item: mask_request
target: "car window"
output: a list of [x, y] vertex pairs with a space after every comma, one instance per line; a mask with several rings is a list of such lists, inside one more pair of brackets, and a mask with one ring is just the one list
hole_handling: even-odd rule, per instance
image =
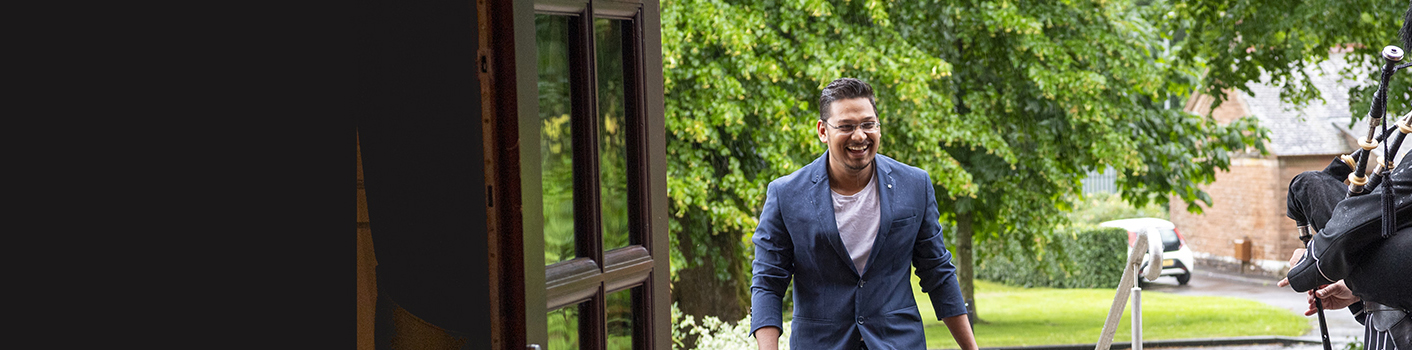
[[1159, 229], [1160, 235], [1161, 233], [1161, 238], [1164, 244], [1173, 243], [1178, 243], [1179, 241], [1178, 237], [1173, 229]]
[[1178, 249], [1180, 245], [1179, 239], [1176, 233], [1173, 229], [1161, 228], [1163, 229], [1158, 229], [1164, 246], [1164, 251], [1174, 251]]

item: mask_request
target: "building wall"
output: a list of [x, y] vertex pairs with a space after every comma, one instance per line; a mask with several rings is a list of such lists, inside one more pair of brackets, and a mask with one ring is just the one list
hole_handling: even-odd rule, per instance
[[1202, 187], [1212, 198], [1212, 206], [1208, 207], [1199, 202], [1204, 214], [1188, 213], [1186, 204], [1175, 196], [1171, 198], [1171, 221], [1177, 226], [1197, 257], [1209, 264], [1240, 264], [1235, 258], [1235, 240], [1249, 240], [1252, 246], [1252, 264], [1246, 268], [1256, 272], [1279, 275], [1286, 271], [1291, 251], [1302, 247], [1294, 221], [1286, 217], [1288, 186], [1293, 177], [1305, 171], [1321, 171], [1336, 155], [1312, 155], [1304, 156], [1233, 159], [1229, 172], [1218, 172], [1215, 182]]
[[[1198, 201], [1204, 213], [1198, 214], [1189, 212], [1186, 204], [1178, 197], [1171, 198], [1169, 218], [1177, 227], [1197, 257], [1224, 263], [1238, 263], [1234, 258], [1236, 240], [1246, 240], [1252, 243], [1252, 268], [1274, 271], [1281, 269], [1289, 257], [1281, 238], [1284, 227], [1292, 227], [1289, 219], [1284, 217], [1285, 212], [1284, 189], [1279, 185], [1281, 173], [1278, 160], [1271, 158], [1234, 158], [1228, 172], [1218, 172], [1215, 182], [1202, 187], [1211, 197], [1213, 203], [1209, 207]], [[1289, 236], [1297, 241], [1297, 236]]]
[[[1174, 195], [1170, 200], [1169, 218], [1177, 227], [1198, 259], [1208, 263], [1240, 264], [1235, 258], [1235, 242], [1239, 239], [1252, 241], [1252, 265], [1278, 269], [1276, 252], [1283, 248], [1277, 237], [1284, 211], [1284, 191], [1289, 181], [1279, 182], [1281, 174], [1278, 158], [1271, 157], [1234, 157], [1227, 173], [1218, 171], [1215, 181], [1201, 188], [1211, 196], [1212, 203], [1209, 208], [1199, 201], [1195, 204], [1202, 207], [1203, 214], [1191, 213], [1183, 200]], [[1225, 101], [1216, 110], [1209, 110], [1215, 99], [1207, 95], [1195, 95], [1183, 109], [1187, 112], [1211, 116], [1223, 125], [1250, 113], [1238, 94], [1227, 92]]]
[[[1171, 198], [1169, 215], [1188, 242], [1197, 258], [1207, 265], [1241, 266], [1235, 258], [1235, 240], [1247, 240], [1251, 242], [1252, 263], [1241, 267], [1253, 272], [1279, 275], [1287, 270], [1289, 257], [1292, 251], [1302, 247], [1294, 221], [1286, 217], [1288, 186], [1293, 177], [1305, 171], [1320, 171], [1338, 154], [1293, 156], [1247, 154], [1234, 156], [1229, 172], [1218, 172], [1215, 182], [1202, 187], [1211, 197], [1213, 202], [1211, 207], [1202, 206], [1204, 214], [1188, 213], [1186, 204], [1176, 196]], [[1228, 92], [1224, 103], [1209, 114], [1220, 123], [1225, 124], [1249, 114], [1249, 110], [1238, 94]], [[1211, 96], [1199, 95], [1190, 99], [1184, 109], [1188, 112], [1206, 115], [1214, 100]]]

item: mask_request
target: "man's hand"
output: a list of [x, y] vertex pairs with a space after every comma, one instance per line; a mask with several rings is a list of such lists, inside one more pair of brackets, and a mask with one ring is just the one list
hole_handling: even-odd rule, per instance
[[761, 350], [778, 350], [779, 338], [781, 334], [781, 330], [779, 328], [771, 326], [766, 326], [756, 330], [754, 334], [757, 341], [758, 348]]
[[963, 314], [945, 318], [943, 318], [943, 321], [961, 350], [979, 350], [973, 335], [973, 331], [969, 322], [968, 314]]
[[[1291, 269], [1300, 263], [1306, 249], [1302, 248], [1295, 250], [1289, 261], [1289, 265]], [[1277, 287], [1285, 287], [1289, 285], [1288, 276], [1277, 283]]]
[[1343, 280], [1340, 280], [1333, 284], [1323, 286], [1318, 289], [1310, 291], [1310, 295], [1307, 297], [1308, 307], [1304, 314], [1308, 316], [1314, 315], [1317, 311], [1315, 304], [1316, 297], [1320, 300], [1324, 309], [1333, 310], [1345, 308], [1352, 304], [1361, 300], [1361, 298], [1355, 296], [1347, 286]]

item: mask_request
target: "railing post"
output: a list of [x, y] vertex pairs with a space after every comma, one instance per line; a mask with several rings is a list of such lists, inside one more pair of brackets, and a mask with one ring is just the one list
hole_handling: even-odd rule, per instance
[[1141, 298], [1141, 290], [1140, 286], [1135, 286], [1131, 288], [1132, 314], [1131, 318], [1132, 322], [1132, 337], [1131, 350], [1142, 350], [1142, 327]]

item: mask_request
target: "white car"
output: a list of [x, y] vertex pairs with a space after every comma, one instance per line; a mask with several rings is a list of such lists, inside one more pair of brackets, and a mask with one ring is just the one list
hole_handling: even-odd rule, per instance
[[[1161, 238], [1163, 246], [1161, 276], [1174, 276], [1180, 285], [1186, 285], [1189, 281], [1194, 270], [1193, 254], [1178, 230], [1172, 222], [1156, 218], [1134, 218], [1103, 222], [1099, 226], [1122, 228], [1128, 231], [1128, 238], [1129, 252], [1137, 234], [1144, 232], [1150, 228], [1156, 228]], [[1148, 264], [1144, 263], [1141, 271], [1145, 272]]]

